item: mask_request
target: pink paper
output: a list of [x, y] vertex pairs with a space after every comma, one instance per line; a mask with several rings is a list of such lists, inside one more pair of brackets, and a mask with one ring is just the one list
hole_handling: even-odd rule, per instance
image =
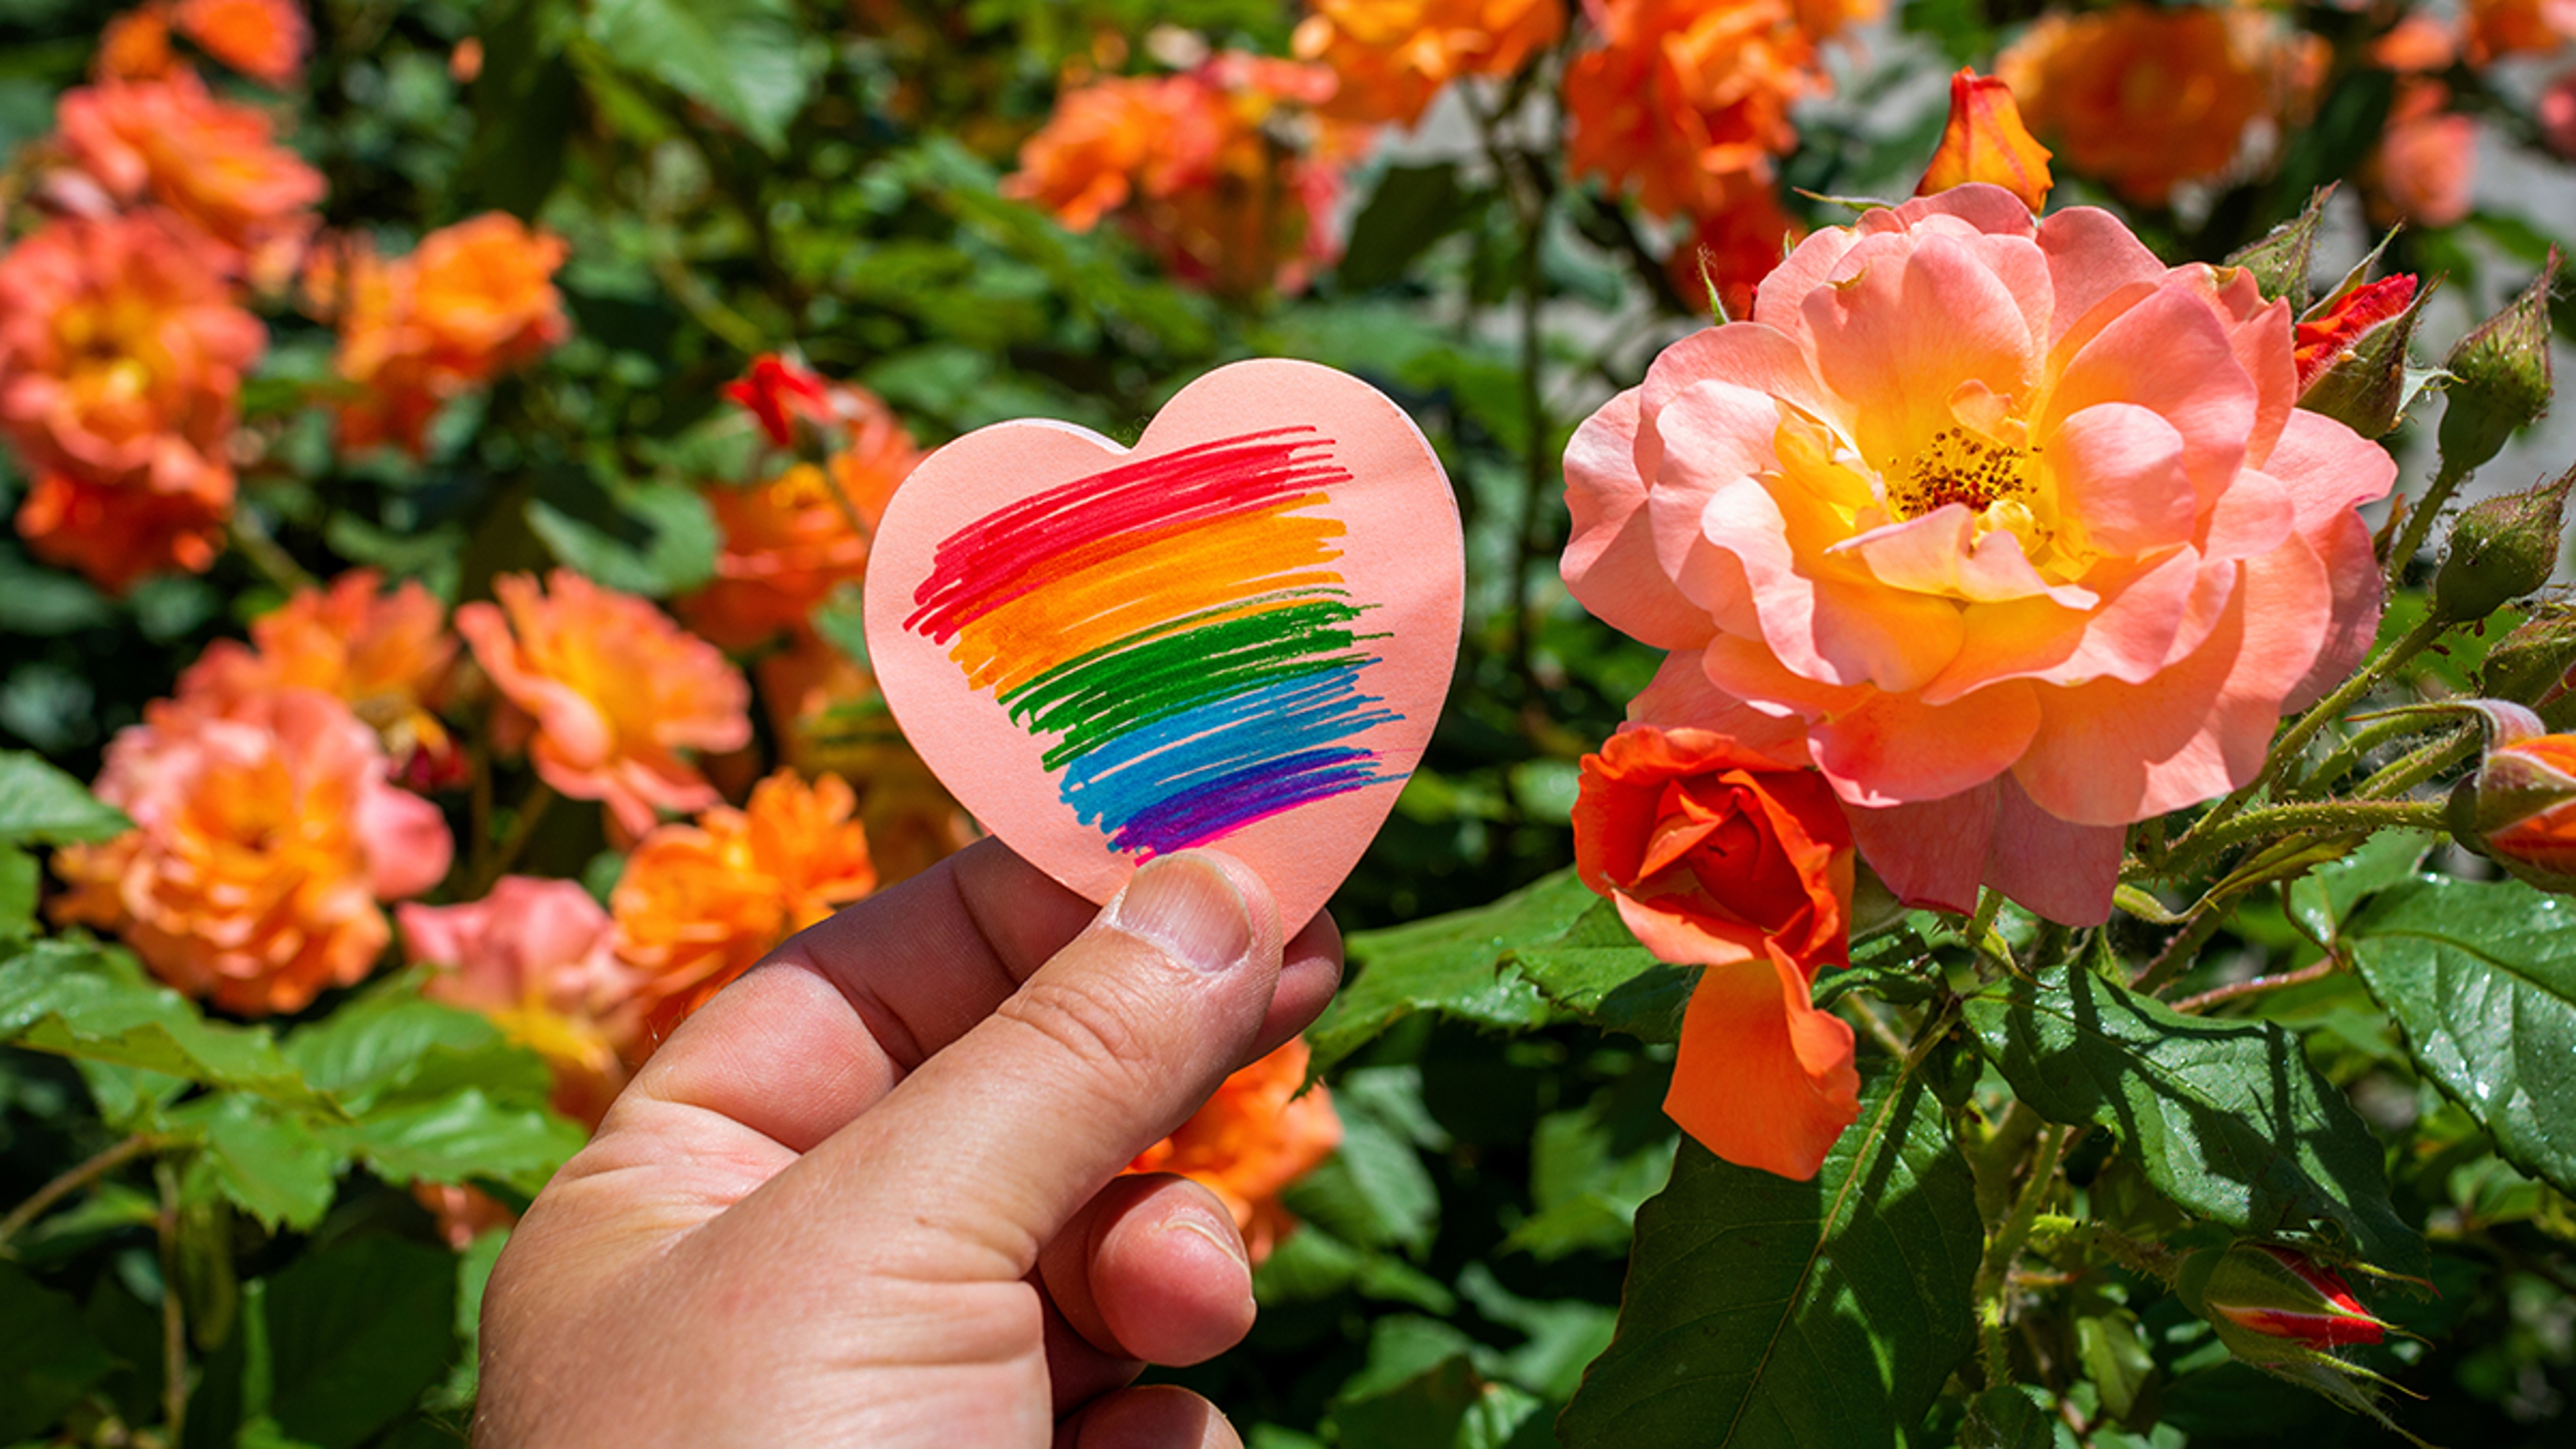
[[923, 461], [894, 495], [874, 540], [864, 603], [871, 664], [904, 732], [949, 790], [989, 830], [1072, 889], [1105, 902], [1148, 857], [1203, 844], [1233, 853], [1264, 875], [1291, 926], [1320, 909], [1374, 836], [1420, 756], [1448, 689], [1461, 621], [1464, 555], [1454, 500], [1436, 457], [1408, 416], [1364, 382], [1313, 363], [1258, 359], [1213, 370], [1175, 395], [1131, 451], [1069, 423], [1018, 419], [956, 439]]

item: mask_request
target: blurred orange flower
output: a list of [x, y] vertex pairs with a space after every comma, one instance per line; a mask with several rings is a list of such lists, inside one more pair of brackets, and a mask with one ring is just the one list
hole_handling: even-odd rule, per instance
[[146, 5], [112, 18], [102, 33], [95, 71], [100, 78], [151, 79], [168, 75], [179, 63], [172, 51], [169, 20], [165, 9], [158, 5]]
[[1658, 216], [1716, 212], [1715, 189], [1740, 173], [1768, 181], [1771, 157], [1796, 143], [1788, 112], [1796, 101], [1826, 89], [1814, 41], [1786, 0], [1606, 0], [1596, 15], [1604, 45], [1578, 56], [1565, 72], [1564, 103], [1574, 122], [1568, 145], [1568, 167], [1576, 175], [1597, 174], [1614, 188], [1635, 188], [1642, 208]]
[[2576, 36], [2576, 0], [2467, 0], [2463, 21], [2468, 59], [2475, 66], [2513, 55], [2549, 53]]
[[639, 974], [640, 1040], [645, 1051], [788, 936], [875, 890], [877, 881], [849, 785], [828, 775], [810, 785], [783, 768], [758, 784], [743, 810], [717, 806], [692, 823], [659, 826], [636, 847], [611, 898], [618, 956]]
[[179, 678], [177, 694], [221, 710], [246, 697], [288, 687], [314, 689], [339, 697], [380, 736], [401, 780], [416, 787], [456, 783], [463, 760], [434, 711], [445, 699], [458, 642], [445, 628], [445, 608], [419, 582], [407, 581], [388, 594], [380, 592], [381, 574], [370, 568], [342, 574], [327, 590], [307, 587], [250, 624], [251, 644], [218, 640]]
[[52, 906], [56, 919], [117, 930], [158, 976], [183, 991], [245, 1016], [295, 1012], [327, 986], [353, 984], [369, 972], [391, 935], [377, 902], [418, 894], [440, 881], [451, 862], [452, 840], [437, 808], [391, 784], [374, 736], [339, 700], [315, 690], [288, 689], [243, 700], [221, 715], [183, 702], [160, 702], [112, 742], [95, 792], [133, 817], [137, 829], [101, 845], [65, 847], [54, 856], [55, 870], [72, 888]]
[[2047, 14], [1996, 60], [1995, 75], [2009, 85], [2031, 130], [2053, 142], [2063, 164], [2106, 181], [2132, 200], [2160, 206], [2178, 184], [2218, 174], [2235, 162], [2257, 126], [2279, 127], [2305, 108], [2325, 64], [2325, 41], [2289, 30], [2278, 17], [2252, 8], [2161, 7], [2132, 3], [2081, 15]]
[[323, 176], [274, 140], [271, 119], [258, 109], [215, 98], [196, 75], [182, 68], [156, 79], [106, 81], [64, 93], [56, 110], [60, 139], [67, 158], [110, 196], [128, 205], [149, 199], [181, 218], [211, 242], [226, 269], [246, 275], [265, 288], [290, 279], [317, 219], [312, 210], [326, 192]]
[[741, 674], [708, 642], [683, 631], [647, 600], [600, 587], [565, 569], [551, 574], [546, 592], [528, 575], [503, 575], [492, 582], [499, 603], [473, 602], [456, 609], [456, 628], [515, 711], [495, 722], [495, 738], [507, 749], [525, 740], [539, 778], [566, 797], [604, 802], [619, 826], [635, 838], [654, 828], [662, 810], [690, 811], [716, 804], [718, 795], [681, 751], [733, 751], [749, 743], [748, 688]]
[[627, 1077], [624, 1057], [632, 1024], [622, 1009], [636, 988], [636, 976], [616, 960], [610, 915], [575, 881], [505, 875], [482, 900], [444, 907], [404, 904], [396, 913], [407, 960], [438, 968], [422, 987], [424, 996], [485, 1014], [512, 1039], [541, 1053], [554, 1074], [556, 1110], [595, 1127]]
[[2449, 226], [2465, 218], [2472, 206], [2477, 147], [2477, 124], [2471, 117], [2448, 109], [2451, 92], [2443, 82], [2422, 78], [2402, 78], [2377, 149], [2361, 178], [2367, 213], [2381, 227], [2403, 220], [2427, 227]]
[[891, 885], [919, 873], [977, 838], [970, 820], [896, 729], [868, 672], [827, 642], [809, 635], [761, 658], [753, 668], [784, 762], [805, 776], [837, 775], [853, 786], [880, 884]]
[[1174, 1133], [1136, 1156], [1128, 1171], [1173, 1173], [1191, 1178], [1212, 1190], [1230, 1209], [1256, 1265], [1297, 1225], [1277, 1199], [1282, 1191], [1329, 1156], [1342, 1138], [1342, 1127], [1328, 1091], [1320, 1082], [1301, 1094], [1311, 1053], [1303, 1038], [1296, 1038], [1228, 1077], [1206, 1104]]
[[1715, 301], [1729, 318], [1749, 317], [1757, 287], [1805, 232], [1780, 204], [1770, 184], [1747, 172], [1713, 183], [1707, 194], [1714, 204], [1697, 218], [1693, 234], [1668, 257], [1668, 270], [1677, 293], [1695, 307]]
[[338, 316], [341, 340], [335, 363], [339, 375], [365, 391], [360, 400], [344, 405], [339, 422], [342, 445], [353, 449], [389, 442], [420, 456], [428, 424], [449, 399], [551, 349], [569, 335], [562, 300], [551, 279], [568, 254], [564, 241], [496, 211], [432, 233], [410, 255], [387, 263], [362, 241], [349, 243], [344, 256], [318, 258], [306, 284], [320, 310]]
[[177, 0], [170, 15], [173, 27], [208, 53], [235, 70], [276, 88], [291, 84], [299, 77], [310, 38], [310, 28], [296, 0]]
[[202, 570], [212, 560], [235, 487], [229, 459], [240, 375], [257, 357], [267, 340], [259, 321], [233, 303], [228, 286], [157, 213], [103, 220], [52, 220], [0, 257], [0, 427], [38, 481], [18, 513], [18, 527], [40, 554], [79, 567], [104, 587], [119, 591], [144, 572], [170, 565]]
[[728, 648], [748, 648], [780, 632], [804, 634], [811, 612], [837, 585], [862, 579], [871, 537], [889, 497], [920, 457], [903, 425], [870, 395], [858, 393], [871, 407], [840, 436], [847, 442], [820, 464], [797, 462], [769, 481], [746, 488], [712, 484], [704, 492], [724, 537], [713, 581], [681, 601], [681, 614], [704, 636]]
[[1328, 115], [1353, 122], [1414, 124], [1442, 88], [1461, 76], [1509, 76], [1563, 35], [1566, 18], [1562, 0], [1314, 0], [1310, 14], [1296, 28], [1293, 45], [1299, 58], [1327, 65], [1338, 79], [1337, 89], [1323, 108]]
[[1020, 169], [1003, 183], [1004, 194], [1043, 206], [1074, 230], [1089, 230], [1112, 211], [1179, 279], [1230, 295], [1300, 290], [1314, 268], [1339, 252], [1329, 222], [1343, 170], [1365, 149], [1366, 129], [1317, 118], [1310, 109], [1333, 94], [1334, 78], [1325, 68], [1228, 51], [1183, 74], [1160, 78], [1113, 78], [1068, 91], [1047, 124], [1023, 146]]

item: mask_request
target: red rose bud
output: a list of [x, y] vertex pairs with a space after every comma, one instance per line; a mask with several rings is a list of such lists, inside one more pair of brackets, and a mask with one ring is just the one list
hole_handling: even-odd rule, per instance
[[2546, 584], [2554, 572], [2563, 542], [2565, 501], [2571, 486], [2576, 486], [2576, 467], [2569, 472], [2524, 492], [2487, 499], [2465, 510], [2454, 526], [2431, 585], [2431, 614], [2435, 619], [2452, 622], [2474, 621]]
[[2540, 889], [2558, 894], [2576, 894], [2576, 735], [2550, 733], [2492, 747], [2475, 780], [2475, 818], [2484, 852], [2516, 877]]
[[1971, 68], [1961, 68], [1951, 79], [1951, 109], [1943, 137], [1915, 194], [1921, 196], [1975, 181], [2004, 186], [2035, 213], [2041, 210], [2052, 184], [2049, 163], [2053, 154], [2027, 131], [2009, 87], [2000, 79], [1977, 76]]
[[2294, 345], [2299, 387], [2304, 395], [2336, 361], [2351, 353], [2362, 337], [2376, 327], [2409, 312], [2417, 290], [2417, 280], [2412, 274], [2397, 274], [2358, 286], [2317, 306], [2296, 324]]
[[2222, 1342], [2239, 1357], [2260, 1365], [2299, 1362], [2314, 1353], [2337, 1347], [2381, 1343], [2391, 1326], [2364, 1310], [2340, 1274], [2297, 1253], [2274, 1245], [2239, 1242], [2224, 1250], [2194, 1252], [2184, 1262], [2177, 1285], [2187, 1305], [2212, 1324]]
[[818, 375], [777, 354], [762, 354], [754, 359], [745, 377], [723, 387], [723, 396], [750, 411], [774, 447], [789, 448], [795, 441], [795, 418], [829, 415], [830, 405], [825, 381]]
[[2552, 389], [2549, 345], [2551, 330], [2550, 301], [2560, 257], [2553, 247], [2539, 278], [2522, 294], [2456, 344], [2444, 367], [2453, 377], [2446, 390], [2448, 401], [2438, 433], [2444, 468], [2463, 474], [2491, 459], [2511, 435], [2540, 415], [2547, 405]]

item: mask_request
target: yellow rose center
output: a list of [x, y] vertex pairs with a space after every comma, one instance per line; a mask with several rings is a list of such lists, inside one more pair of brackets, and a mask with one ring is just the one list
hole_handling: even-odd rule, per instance
[[1982, 514], [1995, 505], [2013, 502], [2025, 509], [2033, 487], [2036, 449], [2016, 446], [1954, 426], [1941, 431], [1905, 465], [1902, 474], [1886, 480], [1887, 506], [1900, 519], [1912, 519], [1954, 502]]

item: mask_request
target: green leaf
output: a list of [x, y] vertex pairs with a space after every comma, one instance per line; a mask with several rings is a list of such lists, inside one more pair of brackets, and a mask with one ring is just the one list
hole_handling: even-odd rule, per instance
[[[1346, 1383], [1332, 1406], [1329, 1420], [1343, 1449], [1420, 1449], [1424, 1446], [1488, 1449], [1513, 1441], [1512, 1434], [1537, 1413], [1538, 1401], [1524, 1392], [1486, 1382], [1473, 1363], [1474, 1343], [1451, 1325], [1407, 1316], [1379, 1320], [1371, 1337], [1367, 1366]], [[1480, 1408], [1498, 1395], [1509, 1401], [1479, 1414]]]
[[2517, 881], [2475, 882], [2427, 876], [2385, 891], [2346, 931], [2359, 972], [2374, 997], [2395, 1017], [2416, 1065], [2493, 1135], [2500, 1156], [2566, 1191], [2576, 1192], [2576, 906]]
[[1554, 1014], [1540, 992], [1506, 962], [1507, 953], [1521, 943], [1560, 937], [1597, 899], [1568, 869], [1485, 906], [1350, 938], [1346, 949], [1358, 972], [1308, 1034], [1313, 1071], [1322, 1073], [1406, 1017], [1427, 1010], [1484, 1026], [1526, 1028], [1548, 1022]]
[[1642, 1208], [1616, 1338], [1589, 1372], [1557, 1427], [1569, 1449], [1685, 1444], [1717, 1449], [1894, 1444], [1917, 1423], [1974, 1341], [1970, 1291], [1984, 1241], [1969, 1169], [1951, 1141], [1943, 1109], [1923, 1081], [1881, 1071], [1866, 1078], [1858, 1120], [1839, 1140], [1814, 1182], [1796, 1182], [1721, 1161], [1695, 1143], [1683, 1142], [1669, 1188]]
[[34, 1438], [46, 1432], [115, 1364], [86, 1324], [76, 1300], [43, 1287], [10, 1262], [0, 1261], [0, 1443]]
[[795, 8], [786, 0], [598, 0], [589, 19], [589, 34], [622, 67], [659, 80], [711, 108], [772, 154], [783, 151], [786, 126], [803, 106], [812, 78], [804, 61]]
[[1653, 1135], [1631, 1145], [1618, 1129], [1628, 1125], [1627, 1136], [1636, 1136], [1634, 1126], [1607, 1119], [1605, 1102], [1582, 1110], [1549, 1114], [1541, 1119], [1532, 1138], [1532, 1199], [1537, 1211], [1513, 1229], [1504, 1245], [1548, 1262], [1581, 1250], [1625, 1254], [1630, 1244], [1639, 1207], [1669, 1183], [1677, 1140], [1657, 1106], [1652, 1111]]
[[487, 1181], [531, 1197], [586, 1140], [580, 1127], [541, 1108], [498, 1104], [479, 1089], [466, 1089], [428, 1102], [387, 1108], [368, 1114], [357, 1122], [324, 1128], [322, 1136], [333, 1149], [360, 1160], [387, 1181], [450, 1183]]
[[719, 533], [707, 504], [694, 488], [662, 482], [621, 488], [612, 493], [589, 484], [586, 478], [565, 472], [547, 475], [547, 493], [527, 505], [527, 524], [560, 562], [605, 587], [655, 598], [686, 592], [713, 577]]
[[1968, 1002], [1966, 1016], [1987, 1054], [2023, 1101], [2050, 1121], [2115, 1129], [2157, 1189], [2187, 1210], [2245, 1232], [2279, 1234], [2332, 1223], [2362, 1257], [2398, 1272], [2421, 1272], [2427, 1250], [2390, 1206], [2381, 1145], [2342, 1095], [2310, 1067], [2297, 1036], [2270, 1022], [2213, 1020], [2186, 1015], [2075, 968], [2041, 982], [2017, 978], [2008, 995], [1984, 995]]
[[1296, 1183], [1283, 1196], [1283, 1204], [1300, 1219], [1308, 1219], [1361, 1248], [1400, 1247], [1418, 1259], [1428, 1251], [1437, 1228], [1440, 1204], [1437, 1190], [1411, 1144], [1401, 1134], [1357, 1103], [1340, 1103], [1343, 1136], [1333, 1155]]
[[131, 820], [118, 810], [99, 801], [73, 777], [57, 769], [32, 752], [0, 751], [0, 843], [60, 844], [104, 841], [134, 828]]
[[1347, 291], [1362, 291], [1399, 279], [1416, 258], [1475, 214], [1459, 181], [1459, 167], [1454, 160], [1418, 166], [1394, 165], [1386, 169], [1353, 222], [1337, 275]]
[[271, 1280], [264, 1300], [274, 1388], [269, 1410], [286, 1436], [326, 1449], [349, 1449], [398, 1416], [443, 1373], [454, 1349], [454, 1300], [457, 1289], [454, 1259], [446, 1252], [382, 1236], [366, 1236], [298, 1258]]
[[25, 939], [35, 932], [41, 877], [40, 867], [34, 856], [14, 846], [0, 844], [0, 943]]
[[1615, 1331], [1616, 1310], [1606, 1305], [1578, 1299], [1543, 1301], [1523, 1298], [1505, 1289], [1485, 1264], [1473, 1261], [1459, 1275], [1460, 1294], [1484, 1317], [1526, 1335], [1528, 1342], [1506, 1354], [1500, 1367], [1502, 1376], [1539, 1395], [1561, 1402], [1573, 1394], [1587, 1365], [1607, 1348]]
[[497, 1102], [532, 1107], [549, 1100], [550, 1078], [541, 1056], [510, 1043], [497, 1027], [477, 1013], [422, 998], [414, 978], [398, 977], [379, 984], [322, 1019], [289, 1034], [281, 1050], [314, 1087], [328, 1092], [354, 1112], [365, 1113], [387, 1104], [426, 1102], [468, 1089], [478, 1089]]
[[2293, 883], [2290, 890], [2291, 909], [2311, 933], [2331, 941], [2354, 910], [2376, 893], [2409, 878], [2436, 838], [2431, 832], [2397, 830], [2377, 833], [2341, 860], [2317, 868]]
[[1959, 1435], [1960, 1449], [2077, 1449], [2076, 1440], [2055, 1408], [2055, 1399], [2045, 1390], [2034, 1385], [2006, 1384], [1987, 1388], [1971, 1401]]
[[1357, 1249], [1317, 1225], [1305, 1224], [1281, 1238], [1253, 1275], [1257, 1301], [1267, 1304], [1321, 1302], [1349, 1293], [1373, 1300], [1403, 1304], [1441, 1315], [1455, 1311], [1456, 1298], [1447, 1288], [1393, 1254]]
[[287, 1106], [326, 1107], [275, 1047], [267, 1030], [210, 1023], [177, 992], [145, 982], [140, 969], [127, 954], [76, 940], [44, 940], [0, 964], [0, 1043], [74, 1058], [154, 1071], [206, 1085], [248, 1092]]
[[169, 1114], [172, 1126], [201, 1135], [204, 1165], [223, 1196], [273, 1230], [282, 1224], [300, 1231], [316, 1225], [330, 1205], [344, 1158], [328, 1148], [302, 1116], [279, 1112], [271, 1103], [228, 1091], [193, 1100]]
[[1596, 1027], [1667, 1044], [1678, 1039], [1681, 1016], [1700, 972], [1695, 969], [1664, 964], [1636, 940], [1611, 903], [1591, 896], [1589, 907], [1564, 930], [1543, 941], [1512, 950], [1508, 959], [1554, 1005]]

